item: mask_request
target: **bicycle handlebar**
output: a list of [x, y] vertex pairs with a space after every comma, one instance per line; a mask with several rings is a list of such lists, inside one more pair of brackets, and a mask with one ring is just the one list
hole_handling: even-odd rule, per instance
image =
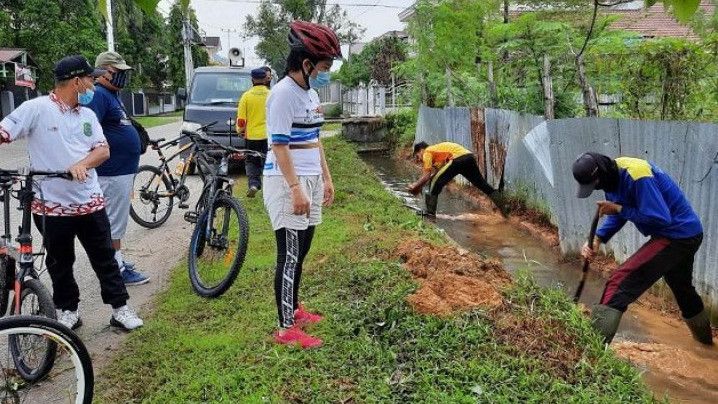
[[266, 156], [264, 154], [253, 150], [245, 149], [240, 149], [229, 146], [224, 145], [218, 142], [207, 137], [199, 131], [195, 132], [186, 130], [182, 130], [181, 134], [189, 137], [195, 141], [199, 140], [205, 143], [210, 144], [227, 152], [232, 153], [238, 153], [252, 155], [258, 157], [264, 158]]
[[40, 176], [59, 178], [69, 180], [73, 180], [72, 174], [68, 171], [56, 171], [38, 170], [34, 170], [28, 167], [24, 167], [14, 170], [0, 169], [0, 177], [10, 177], [17, 176], [29, 178], [29, 177]]

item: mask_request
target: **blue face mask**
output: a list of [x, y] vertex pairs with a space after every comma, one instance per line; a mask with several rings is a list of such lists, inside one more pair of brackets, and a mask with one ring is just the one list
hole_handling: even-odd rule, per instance
[[330, 73], [327, 71], [319, 71], [316, 78], [309, 76], [309, 84], [311, 88], [320, 88], [328, 86], [330, 83]]
[[95, 93], [94, 89], [89, 89], [82, 93], [78, 93], [78, 102], [82, 105], [86, 105], [90, 104], [93, 99]]

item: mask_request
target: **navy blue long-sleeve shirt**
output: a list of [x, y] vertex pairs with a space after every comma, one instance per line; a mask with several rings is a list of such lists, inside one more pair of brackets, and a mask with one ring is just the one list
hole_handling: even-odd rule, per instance
[[641, 159], [626, 157], [620, 157], [615, 160], [618, 166], [620, 178], [618, 188], [615, 192], [606, 192], [606, 199], [622, 206], [621, 213], [608, 216], [596, 234], [603, 243], [607, 242], [624, 226], [627, 221], [631, 221], [644, 236], [655, 236], [675, 239], [688, 238], [701, 234], [703, 230], [700, 220], [681, 190], [672, 178], [653, 163]]

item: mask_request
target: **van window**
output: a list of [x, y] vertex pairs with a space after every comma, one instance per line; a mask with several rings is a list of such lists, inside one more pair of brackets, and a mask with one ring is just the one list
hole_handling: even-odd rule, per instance
[[233, 73], [196, 73], [193, 81], [189, 103], [194, 104], [206, 105], [215, 104], [237, 104], [239, 99], [243, 93], [252, 87], [251, 76], [246, 73], [241, 74]]

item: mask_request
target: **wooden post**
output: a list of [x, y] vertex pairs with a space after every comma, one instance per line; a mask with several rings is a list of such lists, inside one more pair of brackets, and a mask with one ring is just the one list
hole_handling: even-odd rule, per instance
[[593, 88], [589, 83], [586, 76], [583, 55], [582, 55], [575, 59], [575, 60], [579, 82], [583, 95], [584, 106], [588, 117], [598, 117], [598, 105], [596, 93]]
[[542, 80], [544, 92], [544, 108], [545, 110], [544, 115], [546, 119], [554, 119], [555, 115], [554, 111], [554, 107], [555, 101], [552, 86], [552, 81], [550, 73], [550, 67], [551, 69], [550, 61], [548, 55], [544, 55], [543, 60], [543, 65]]
[[489, 88], [489, 103], [490, 107], [494, 108], [498, 104], [497, 95], [496, 82], [495, 84], [494, 78], [493, 61], [489, 60], [488, 63], [487, 72]]

